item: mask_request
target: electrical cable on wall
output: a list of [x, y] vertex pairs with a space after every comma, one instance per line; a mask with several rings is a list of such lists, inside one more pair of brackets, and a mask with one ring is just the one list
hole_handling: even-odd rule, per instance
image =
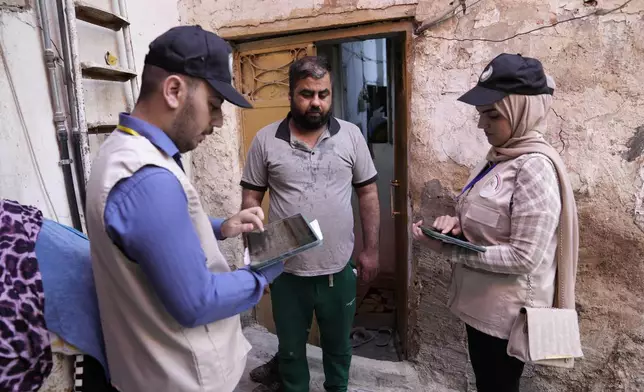
[[360, 54], [357, 53], [348, 48], [343, 45], [342, 48], [347, 52], [353, 56], [365, 62], [365, 61], [372, 62], [379, 64], [385, 64], [385, 61], [381, 60], [374, 59], [364, 55], [364, 53]]
[[[525, 31], [516, 33], [507, 37], [499, 39], [494, 39], [471, 37], [463, 38], [436, 36], [425, 34], [421, 35], [428, 38], [448, 41], [467, 42], [479, 42], [502, 43], [521, 36], [527, 35], [542, 30], [552, 28], [558, 25], [574, 21], [581, 20], [594, 16], [604, 16], [618, 11], [629, 5], [634, 0], [628, 0], [616, 7], [611, 9], [605, 9], [599, 8], [589, 13], [554, 22], [554, 23], [541, 26]], [[422, 23], [415, 31], [415, 35], [419, 36], [430, 28], [442, 22], [457, 16], [458, 14], [457, 9], [461, 4], [464, 15], [466, 8], [464, 0], [459, 0], [458, 4], [439, 17]], [[478, 0], [468, 5], [471, 7], [479, 3], [484, 0]]]
[[[431, 20], [422, 22], [422, 24], [415, 30], [415, 34], [419, 35], [432, 27], [457, 15], [457, 11], [460, 7], [464, 15], [467, 8], [466, 0], [456, 0], [451, 3], [452, 7], [440, 16]], [[471, 6], [475, 5], [483, 0], [479, 0], [470, 5]]]
[[5, 53], [3, 37], [0, 37], [0, 55], [12, 94], [20, 120], [23, 133], [27, 142], [31, 159], [38, 175], [39, 183], [47, 201], [50, 210], [56, 221], [59, 221], [59, 219], [48, 191], [47, 191], [43, 175], [36, 157], [32, 142], [28, 130], [20, 104]]

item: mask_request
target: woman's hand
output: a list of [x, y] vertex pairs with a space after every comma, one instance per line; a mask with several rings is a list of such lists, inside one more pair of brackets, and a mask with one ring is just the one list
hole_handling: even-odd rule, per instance
[[424, 234], [420, 228], [424, 221], [420, 220], [412, 225], [412, 233], [415, 240], [420, 242], [434, 251], [439, 252], [442, 250], [442, 242], [431, 238]]
[[447, 216], [442, 216], [436, 219], [433, 224], [433, 227], [438, 230], [443, 234], [451, 234], [455, 236], [459, 236], [462, 232], [460, 224], [460, 220], [456, 217], [445, 215]]

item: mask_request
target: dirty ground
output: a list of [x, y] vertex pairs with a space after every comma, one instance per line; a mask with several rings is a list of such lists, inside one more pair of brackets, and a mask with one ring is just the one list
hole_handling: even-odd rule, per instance
[[[375, 360], [354, 356], [351, 364], [349, 392], [394, 392], [411, 391], [448, 392], [449, 390], [442, 387], [421, 386], [417, 372], [409, 362], [389, 362]], [[277, 350], [278, 342], [276, 336], [268, 332], [263, 326], [254, 325], [244, 329], [244, 334], [253, 347], [247, 360], [246, 371], [235, 392], [250, 392], [258, 385], [249, 379], [249, 371], [268, 361]], [[311, 376], [311, 392], [323, 392], [324, 376], [322, 366], [322, 353], [320, 348], [307, 344], [307, 354]]]

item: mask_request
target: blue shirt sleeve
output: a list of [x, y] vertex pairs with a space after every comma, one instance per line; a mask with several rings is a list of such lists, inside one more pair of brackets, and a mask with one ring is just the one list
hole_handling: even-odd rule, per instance
[[149, 166], [139, 170], [131, 177], [117, 184], [108, 195], [104, 218], [106, 230], [112, 240], [132, 262], [138, 263], [168, 312], [184, 327], [193, 327], [209, 323], [238, 314], [256, 305], [261, 298], [265, 285], [283, 270], [283, 263], [277, 263], [275, 270], [258, 273], [245, 268], [225, 273], [211, 273], [206, 266], [206, 258], [188, 212], [187, 198], [177, 178], [166, 169]]
[[221, 233], [221, 227], [225, 219], [221, 218], [215, 218], [209, 217], [210, 221], [215, 235], [218, 240], [222, 240], [226, 239]]

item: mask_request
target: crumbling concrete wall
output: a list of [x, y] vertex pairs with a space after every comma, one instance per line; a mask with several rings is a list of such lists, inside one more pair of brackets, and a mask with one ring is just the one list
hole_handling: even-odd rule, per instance
[[382, 19], [399, 18], [405, 16], [414, 17], [417, 0], [307, 0], [295, 2], [286, 0], [270, 1], [257, 0], [240, 2], [224, 1], [180, 0], [181, 7], [184, 11], [183, 16], [185, 21], [199, 23], [219, 32], [227, 37], [236, 36], [253, 37], [281, 31], [292, 33], [298, 31], [309, 31], [322, 28], [328, 28], [365, 22], [375, 18]]
[[[584, 5], [582, 1], [522, 1], [499, 0], [477, 2], [466, 11], [432, 28], [414, 41], [413, 68], [412, 134], [410, 147], [411, 199], [415, 217], [428, 219], [453, 211], [452, 195], [463, 185], [470, 168], [486, 154], [487, 146], [481, 132], [476, 129], [476, 114], [473, 108], [455, 101], [458, 95], [473, 85], [487, 62], [503, 51], [539, 58], [558, 84], [553, 107], [549, 115], [547, 139], [560, 151], [568, 167], [578, 203], [581, 232], [580, 266], [577, 284], [577, 299], [585, 357], [573, 370], [527, 369], [523, 391], [581, 391], [644, 390], [644, 302], [641, 297], [644, 286], [644, 226], [642, 220], [644, 126], [644, 73], [641, 66], [644, 62], [644, 2], [635, 0], [615, 11], [624, 1], [601, 1], [599, 6]], [[413, 256], [415, 276], [412, 308], [416, 309], [412, 341], [420, 341], [415, 358], [424, 368], [426, 375], [456, 389], [472, 388], [462, 326], [444, 309], [450, 272], [446, 261], [414, 245]], [[418, 6], [420, 11], [439, 13], [441, 5], [434, 2]], [[447, 1], [442, 1], [442, 8], [448, 9]]]
[[[471, 168], [484, 156], [488, 147], [483, 134], [476, 129], [476, 112], [455, 99], [474, 84], [486, 63], [501, 52], [519, 53], [540, 59], [558, 84], [546, 138], [560, 151], [569, 169], [578, 203], [581, 228], [581, 246], [577, 296], [585, 358], [577, 362], [575, 370], [526, 369], [523, 391], [625, 391], [644, 390], [644, 301], [639, 294], [644, 290], [644, 157], [644, 70], [644, 0], [633, 0], [621, 9], [615, 9], [628, 0], [607, 0], [597, 4], [581, 0], [541, 1], [486, 0], [469, 2], [465, 16], [461, 11], [414, 39], [408, 63], [412, 72], [412, 123], [409, 136], [410, 202], [414, 218], [430, 219], [438, 215], [453, 212], [453, 195], [464, 183]], [[412, 357], [426, 377], [452, 390], [473, 391], [473, 376], [468, 362], [463, 326], [445, 308], [450, 272], [448, 261], [414, 244], [411, 263], [413, 283], [410, 296]], [[293, 3], [287, 0], [230, 2], [182, 0], [179, 7], [183, 23], [199, 23], [214, 30], [247, 25], [248, 34], [271, 23], [300, 19], [339, 12], [345, 17], [368, 8], [377, 9], [398, 3], [394, 1], [317, 1]], [[194, 153], [195, 180], [211, 213], [224, 214], [237, 210], [241, 201], [238, 121], [235, 110], [227, 104], [227, 124]], [[448, 0], [422, 1], [417, 6], [418, 19], [438, 17], [453, 7]], [[230, 252], [239, 256], [238, 244], [230, 243]]]
[[[224, 112], [225, 116], [224, 126], [206, 139], [198, 149], [193, 152], [192, 168], [193, 174], [193, 180], [199, 192], [206, 211], [212, 216], [227, 217], [239, 211], [241, 204], [241, 188], [239, 184], [241, 178], [240, 141], [240, 136], [238, 131], [236, 111], [231, 104], [226, 104]], [[233, 238], [218, 243], [229, 264], [239, 266], [243, 265], [242, 258], [242, 246], [241, 237]]]

